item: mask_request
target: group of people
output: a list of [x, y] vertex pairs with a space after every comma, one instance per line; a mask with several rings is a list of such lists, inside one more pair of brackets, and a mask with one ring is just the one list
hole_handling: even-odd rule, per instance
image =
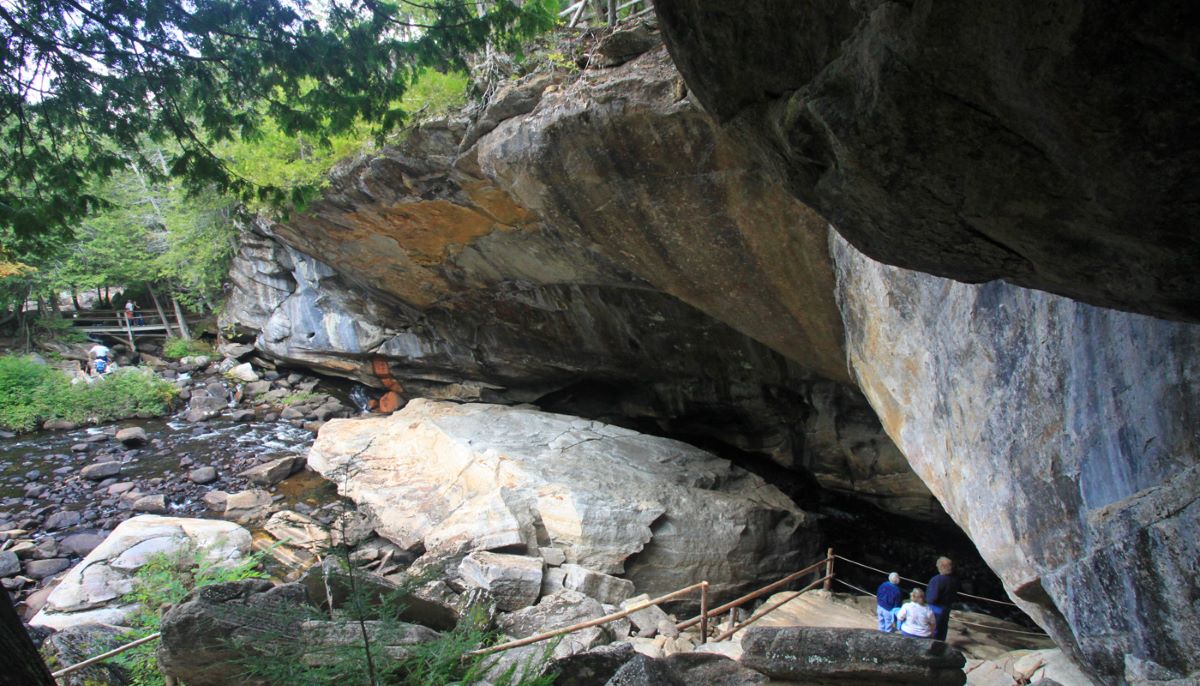
[[936, 562], [938, 574], [931, 578], [925, 589], [915, 588], [911, 593], [909, 601], [902, 604], [903, 592], [899, 585], [900, 577], [895, 571], [879, 587], [876, 594], [879, 630], [886, 633], [897, 631], [906, 636], [946, 641], [951, 607], [956, 600], [959, 590], [959, 581], [953, 574], [953, 563], [949, 558], [941, 557]]

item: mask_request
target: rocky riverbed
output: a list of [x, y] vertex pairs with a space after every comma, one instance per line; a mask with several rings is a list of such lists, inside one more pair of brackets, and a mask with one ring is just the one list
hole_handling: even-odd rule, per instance
[[319, 379], [306, 375], [254, 369], [233, 359], [186, 358], [176, 363], [145, 356], [160, 375], [175, 382], [181, 394], [177, 413], [168, 418], [134, 419], [105, 426], [73, 427], [52, 423], [44, 432], [0, 439], [0, 582], [22, 604], [27, 618], [39, 609], [52, 582], [94, 548], [120, 523], [141, 512], [185, 517], [225, 516], [245, 522], [258, 521], [277, 508], [312, 513], [336, 499], [333, 486], [301, 468], [315, 431], [326, 419], [358, 412], [319, 387]]

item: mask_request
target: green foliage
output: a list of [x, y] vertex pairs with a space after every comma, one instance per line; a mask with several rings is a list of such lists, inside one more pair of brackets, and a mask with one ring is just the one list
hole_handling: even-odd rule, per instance
[[572, 73], [579, 73], [579, 66], [575, 61], [560, 51], [555, 50], [545, 53], [545, 59], [556, 68]]
[[[233, 140], [252, 140], [271, 122], [286, 136], [306, 135], [322, 147], [366, 121], [378, 138], [397, 128], [407, 113], [398, 104], [422, 68], [465, 70], [467, 55], [488, 45], [513, 50], [524, 39], [554, 25], [554, 0], [471, 2], [455, 0], [296, 3], [285, 0], [209, 0], [193, 3], [135, 0], [113, 3], [78, 3], [73, 0], [12, 0], [0, 14], [0, 29], [6, 49], [0, 52], [0, 151], [5, 159], [0, 176], [0, 227], [27, 236], [55, 229], [64, 234], [74, 221], [106, 205], [94, 183], [132, 166], [156, 177], [179, 177], [193, 192], [213, 189], [246, 200], [290, 201], [304, 197], [304, 190], [255, 185], [215, 154], [214, 147]], [[159, 145], [171, 141], [177, 151], [160, 167], [142, 145], [145, 138]]]
[[163, 356], [170, 360], [178, 360], [186, 356], [203, 355], [211, 355], [213, 351], [210, 345], [198, 339], [186, 339], [173, 337], [166, 340], [163, 347]]
[[62, 343], [84, 343], [88, 340], [85, 332], [76, 327], [70, 319], [41, 317], [36, 319], [32, 322], [33, 334], [41, 340], [50, 340]]
[[[127, 603], [137, 603], [137, 608], [128, 621], [132, 628], [127, 637], [129, 642], [158, 632], [163, 609], [178, 603], [193, 589], [213, 584], [252, 578], [266, 578], [261, 569], [264, 552], [256, 552], [234, 564], [219, 564], [207, 557], [204, 552], [193, 547], [171, 554], [159, 553], [153, 556], [135, 574], [134, 589], [121, 599]], [[163, 686], [164, 680], [158, 669], [155, 654], [156, 646], [152, 642], [132, 649], [113, 658], [112, 661], [125, 667], [132, 674], [134, 686]]]
[[286, 397], [282, 400], [281, 404], [285, 406], [289, 406], [306, 402], [315, 398], [321, 394], [311, 391], [299, 391]]
[[48, 419], [63, 419], [78, 423], [111, 421], [138, 415], [161, 415], [166, 413], [178, 391], [175, 386], [146, 370], [134, 368], [118, 370], [90, 383], [72, 383], [64, 373], [36, 362], [27, 357], [1, 356], [0, 361], [0, 427], [16, 431], [27, 431], [35, 429]]

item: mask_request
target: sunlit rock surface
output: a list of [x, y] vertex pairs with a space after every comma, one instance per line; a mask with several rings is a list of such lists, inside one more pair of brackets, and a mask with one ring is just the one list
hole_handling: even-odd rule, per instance
[[1196, 612], [1200, 519], [1200, 432], [1200, 327], [1084, 305], [1064, 298], [1000, 283], [974, 286], [879, 264], [834, 237], [840, 300], [846, 322], [852, 370], [886, 426], [914, 467], [1004, 581], [1013, 598], [1073, 654], [1078, 663], [1106, 683], [1145, 683], [1157, 674], [1195, 679], [1200, 667], [1200, 616]]
[[338, 484], [339, 491], [375, 516], [379, 533], [405, 548], [447, 553], [475, 550], [518, 551], [536, 555], [539, 547], [553, 546], [564, 551], [567, 562], [632, 580], [639, 591], [656, 595], [702, 579], [712, 581], [715, 593], [724, 594], [755, 582], [768, 581], [807, 565], [817, 554], [816, 522], [773, 486], [717, 457], [685, 444], [575, 417], [493, 405], [448, 403], [417, 399], [391, 417], [331, 421], [321, 428], [308, 465]]

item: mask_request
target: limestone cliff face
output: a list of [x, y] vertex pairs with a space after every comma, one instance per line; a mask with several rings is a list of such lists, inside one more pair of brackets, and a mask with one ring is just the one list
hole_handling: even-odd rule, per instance
[[860, 393], [849, 382], [824, 221], [799, 203], [692, 103], [661, 46], [623, 66], [568, 75], [535, 74], [502, 90], [474, 122], [446, 122], [414, 130], [403, 145], [339, 170], [323, 200], [286, 223], [259, 222], [237, 260], [226, 321], [257, 331], [257, 347], [272, 357], [379, 386], [374, 362], [380, 359], [413, 395], [507, 403], [537, 401], [548, 409], [636, 423], [641, 428], [723, 445], [810, 473], [825, 487], [857, 495], [893, 512], [940, 521], [945, 515], [887, 437]]
[[1065, 298], [1000, 283], [969, 285], [876, 263], [835, 235], [833, 240], [852, 371], [886, 427], [920, 475], [1004, 581], [1012, 597], [1101, 681], [1140, 683], [1192, 676], [1200, 669], [1200, 617], [1196, 615], [1200, 479], [1200, 327], [1084, 305]]
[[831, 221], [852, 244], [880, 261], [971, 282], [1000, 279], [1101, 305], [1191, 321], [1200, 319], [1198, 204], [1200, 187], [1193, 179], [1200, 157], [1200, 139], [1193, 131], [1200, 104], [1197, 65], [1200, 61], [1192, 28], [1200, 22], [1200, 5], [1176, 0], [1151, 0], [1136, 3], [1036, 0], [933, 2], [885, 2], [881, 0], [766, 0], [742, 4], [721, 0], [664, 0], [655, 3], [666, 41], [686, 81], [699, 100], [788, 176], [794, 194]]

